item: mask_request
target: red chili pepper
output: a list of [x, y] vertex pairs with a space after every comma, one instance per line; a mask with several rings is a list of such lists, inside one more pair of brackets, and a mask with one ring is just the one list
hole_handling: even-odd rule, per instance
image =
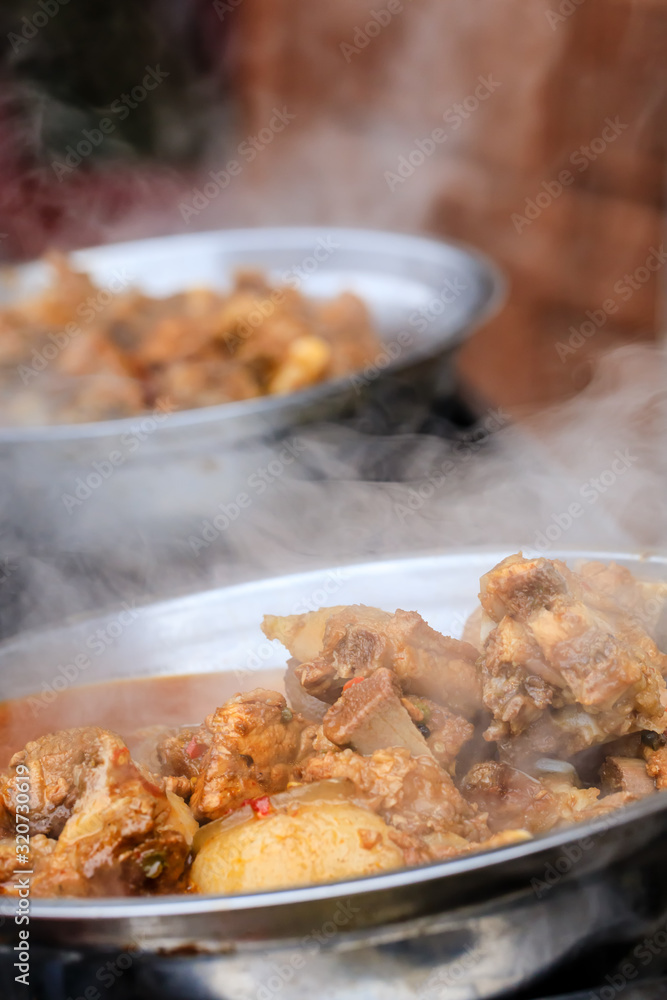
[[206, 745], [199, 742], [194, 735], [185, 748], [185, 752], [190, 758], [195, 759], [204, 755], [208, 749]]
[[257, 815], [262, 816], [266, 816], [270, 813], [272, 808], [269, 797], [265, 796], [249, 801], [250, 806]]
[[[272, 810], [272, 805], [268, 796], [264, 796], [253, 799], [248, 799], [244, 800], [235, 808], [238, 810], [242, 809], [247, 806], [250, 806], [257, 815], [264, 816], [268, 815]], [[233, 811], [232, 809], [227, 812]]]
[[355, 685], [363, 682], [365, 678], [359, 677], [355, 677], [346, 682], [342, 690], [344, 692], [350, 688]]

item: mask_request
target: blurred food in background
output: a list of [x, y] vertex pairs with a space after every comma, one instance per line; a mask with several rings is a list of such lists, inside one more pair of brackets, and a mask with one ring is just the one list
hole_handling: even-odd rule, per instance
[[[322, 222], [421, 231], [467, 240], [496, 257], [512, 276], [513, 292], [505, 312], [477, 334], [463, 352], [462, 368], [468, 381], [488, 400], [508, 406], [535, 405], [567, 395], [586, 383], [590, 357], [620, 343], [655, 339], [660, 327], [664, 282], [660, 276], [667, 136], [664, 55], [667, 44], [667, 6], [654, 0], [591, 0], [578, 4], [508, 0], [418, 0], [373, 6], [364, 0], [343, 0], [334, 6], [289, 0], [255, 0], [176, 3], [159, 0], [138, 7], [124, 0], [103, 11], [90, 2], [64, 6], [39, 29], [29, 0], [11, 0], [0, 13], [4, 79], [0, 112], [1, 252], [9, 258], [38, 256], [52, 246], [69, 247], [163, 232], [252, 224]], [[242, 168], [204, 209], [184, 214], [201, 183], [224, 174], [230, 160]], [[82, 130], [97, 134], [105, 117], [114, 129], [94, 147]], [[149, 71], [168, 75], [150, 92], [142, 84]], [[289, 121], [280, 131], [270, 129], [278, 111]]]
[[41, 294], [0, 311], [0, 424], [36, 425], [98, 421], [133, 416], [160, 405], [169, 412], [292, 392], [357, 371], [377, 357], [382, 347], [364, 302], [347, 291], [326, 302], [308, 298], [289, 285], [272, 287], [261, 273], [248, 270], [239, 273], [228, 295], [200, 286], [160, 299], [131, 288], [120, 271], [111, 288], [98, 288], [88, 275], [74, 270], [64, 256], [52, 256], [53, 283]]

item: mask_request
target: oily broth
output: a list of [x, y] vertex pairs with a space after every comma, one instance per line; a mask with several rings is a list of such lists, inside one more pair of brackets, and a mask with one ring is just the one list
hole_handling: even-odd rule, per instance
[[[57, 730], [92, 725], [112, 730], [125, 739], [141, 728], [157, 725], [173, 727], [199, 723], [219, 706], [239, 692], [240, 686], [234, 674], [207, 673], [117, 680], [109, 682], [71, 687], [59, 693], [48, 706], [35, 695], [0, 702], [0, 767], [6, 767], [12, 755], [30, 741]], [[257, 677], [256, 682], [244, 685], [245, 689], [260, 686], [282, 691], [282, 671], [278, 670]]]

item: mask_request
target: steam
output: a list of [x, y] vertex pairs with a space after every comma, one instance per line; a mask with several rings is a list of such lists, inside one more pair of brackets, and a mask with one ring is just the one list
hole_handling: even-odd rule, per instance
[[[663, 444], [666, 430], [665, 353], [661, 348], [627, 347], [604, 356], [588, 388], [577, 397], [534, 418], [513, 422], [499, 410], [487, 410], [473, 430], [459, 433], [453, 441], [415, 434], [390, 438], [366, 436], [353, 429], [328, 426], [299, 431], [306, 444], [300, 476], [284, 476], [228, 533], [228, 552], [211, 553], [213, 577], [219, 582], [228, 581], [236, 565], [260, 574], [280, 574], [288, 569], [475, 547], [507, 548], [508, 553], [521, 547], [547, 555], [558, 549], [592, 549], [646, 553], [665, 550], [667, 523], [663, 500], [667, 476]], [[381, 481], [367, 481], [379, 473]]]
[[484, 411], [473, 428], [446, 438], [414, 433], [389, 437], [367, 433], [353, 425], [314, 425], [293, 431], [280, 442], [249, 444], [238, 457], [243, 477], [230, 477], [227, 493], [212, 497], [168, 535], [148, 535], [145, 522], [128, 523], [126, 514], [115, 523], [109, 518], [95, 530], [94, 508], [72, 511], [70, 540], [55, 557], [45, 529], [43, 556], [34, 539], [4, 536], [5, 568], [0, 587], [11, 596], [12, 621], [25, 628], [103, 607], [120, 607], [124, 600], [138, 603], [261, 577], [360, 561], [473, 548], [535, 552], [548, 556], [556, 550], [604, 550], [648, 553], [665, 551], [667, 536], [665, 434], [667, 430], [666, 353], [661, 347], [630, 347], [603, 356], [586, 390], [566, 403], [530, 418], [515, 419], [495, 408]]
[[[135, 600], [141, 602], [262, 576], [360, 560], [481, 546], [534, 549], [548, 554], [558, 548], [662, 550], [667, 540], [665, 496], [665, 350], [633, 346], [603, 356], [583, 393], [536, 416], [510, 415], [482, 403], [474, 429], [438, 437], [420, 428], [390, 437], [371, 432], [367, 422], [302, 427], [292, 433], [304, 444], [296, 460], [271, 477], [262, 493], [248, 483], [274, 461], [283, 444], [258, 440], [223, 458], [232, 472], [227, 489], [194, 515], [185, 510], [178, 529], [149, 533], [141, 519], [96, 519], [94, 497], [67, 515], [56, 492], [53, 511], [70, 519], [54, 544], [51, 525], [30, 523], [30, 504], [13, 477], [2, 474], [0, 581], [4, 633]], [[235, 10], [224, 16], [231, 63], [268, 69], [248, 95], [243, 119], [228, 106], [197, 122], [197, 135], [205, 134], [196, 163], [113, 165], [121, 211], [112, 216], [84, 166], [58, 181], [49, 174], [48, 157], [65, 147], [39, 132], [44, 96], [23, 82], [0, 109], [13, 137], [1, 157], [3, 169], [10, 176], [23, 153], [48, 165], [24, 170], [19, 191], [7, 188], [6, 206], [16, 205], [16, 228], [0, 246], [3, 254], [32, 255], [45, 235], [21, 221], [31, 214], [61, 219], [60, 246], [238, 225], [330, 222], [417, 231], [430, 227], [441, 203], [439, 231], [462, 229], [455, 205], [478, 205], [481, 216], [507, 208], [507, 225], [494, 228], [492, 252], [502, 256], [519, 238], [509, 219], [579, 144], [595, 135], [569, 136], [546, 152], [532, 154], [541, 134], [544, 99], [569, 34], [588, 10], [578, 5], [568, 24], [549, 22], [547, 0], [530, 5], [433, 1], [408, 5], [377, 33], [366, 31], [368, 8], [352, 2], [331, 9], [328, 24], [306, 5], [298, 16], [322, 94], [288, 89], [268, 73], [276, 47], [288, 53], [295, 25], [284, 23], [284, 38], [252, 33], [252, 51], [241, 52]], [[637, 54], [636, 22], [630, 18], [625, 41], [615, 53], [614, 72]], [[177, 486], [161, 480], [144, 502], [166, 506]], [[414, 168], [391, 187], [384, 174], [397, 171], [401, 156]], [[473, 108], [480, 77], [500, 84]], [[35, 112], [21, 118], [14, 108], [16, 95]], [[432, 154], [428, 142], [436, 127], [446, 134]], [[118, 89], [95, 109], [95, 125]], [[646, 96], [646, 116], [663, 95]], [[155, 95], [167, 107], [169, 81]], [[153, 114], [149, 96], [136, 113]], [[508, 30], [508, 22], [519, 15], [522, 30]], [[193, 216], [178, 209], [182, 203], [196, 208]], [[250, 497], [247, 507], [237, 503], [240, 492]], [[37, 50], [20, 44], [21, 58]], [[201, 200], [194, 193], [215, 182]], [[47, 33], [29, 45], [46, 46]], [[150, 57], [162, 60], [166, 45]], [[461, 103], [468, 117], [456, 118]], [[189, 89], [184, 106], [197, 95]]]

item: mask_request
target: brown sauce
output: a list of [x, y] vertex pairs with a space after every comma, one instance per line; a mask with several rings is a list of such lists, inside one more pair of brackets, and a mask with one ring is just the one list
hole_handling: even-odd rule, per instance
[[[138, 729], [155, 725], [178, 726], [198, 723], [240, 690], [239, 680], [234, 674], [207, 673], [118, 680], [88, 685], [73, 686], [63, 691], [48, 705], [30, 696], [0, 702], [0, 767], [5, 767], [12, 755], [29, 741], [56, 730], [93, 725], [112, 730], [125, 739]], [[264, 686], [282, 691], [281, 670], [252, 679], [245, 687]]]

